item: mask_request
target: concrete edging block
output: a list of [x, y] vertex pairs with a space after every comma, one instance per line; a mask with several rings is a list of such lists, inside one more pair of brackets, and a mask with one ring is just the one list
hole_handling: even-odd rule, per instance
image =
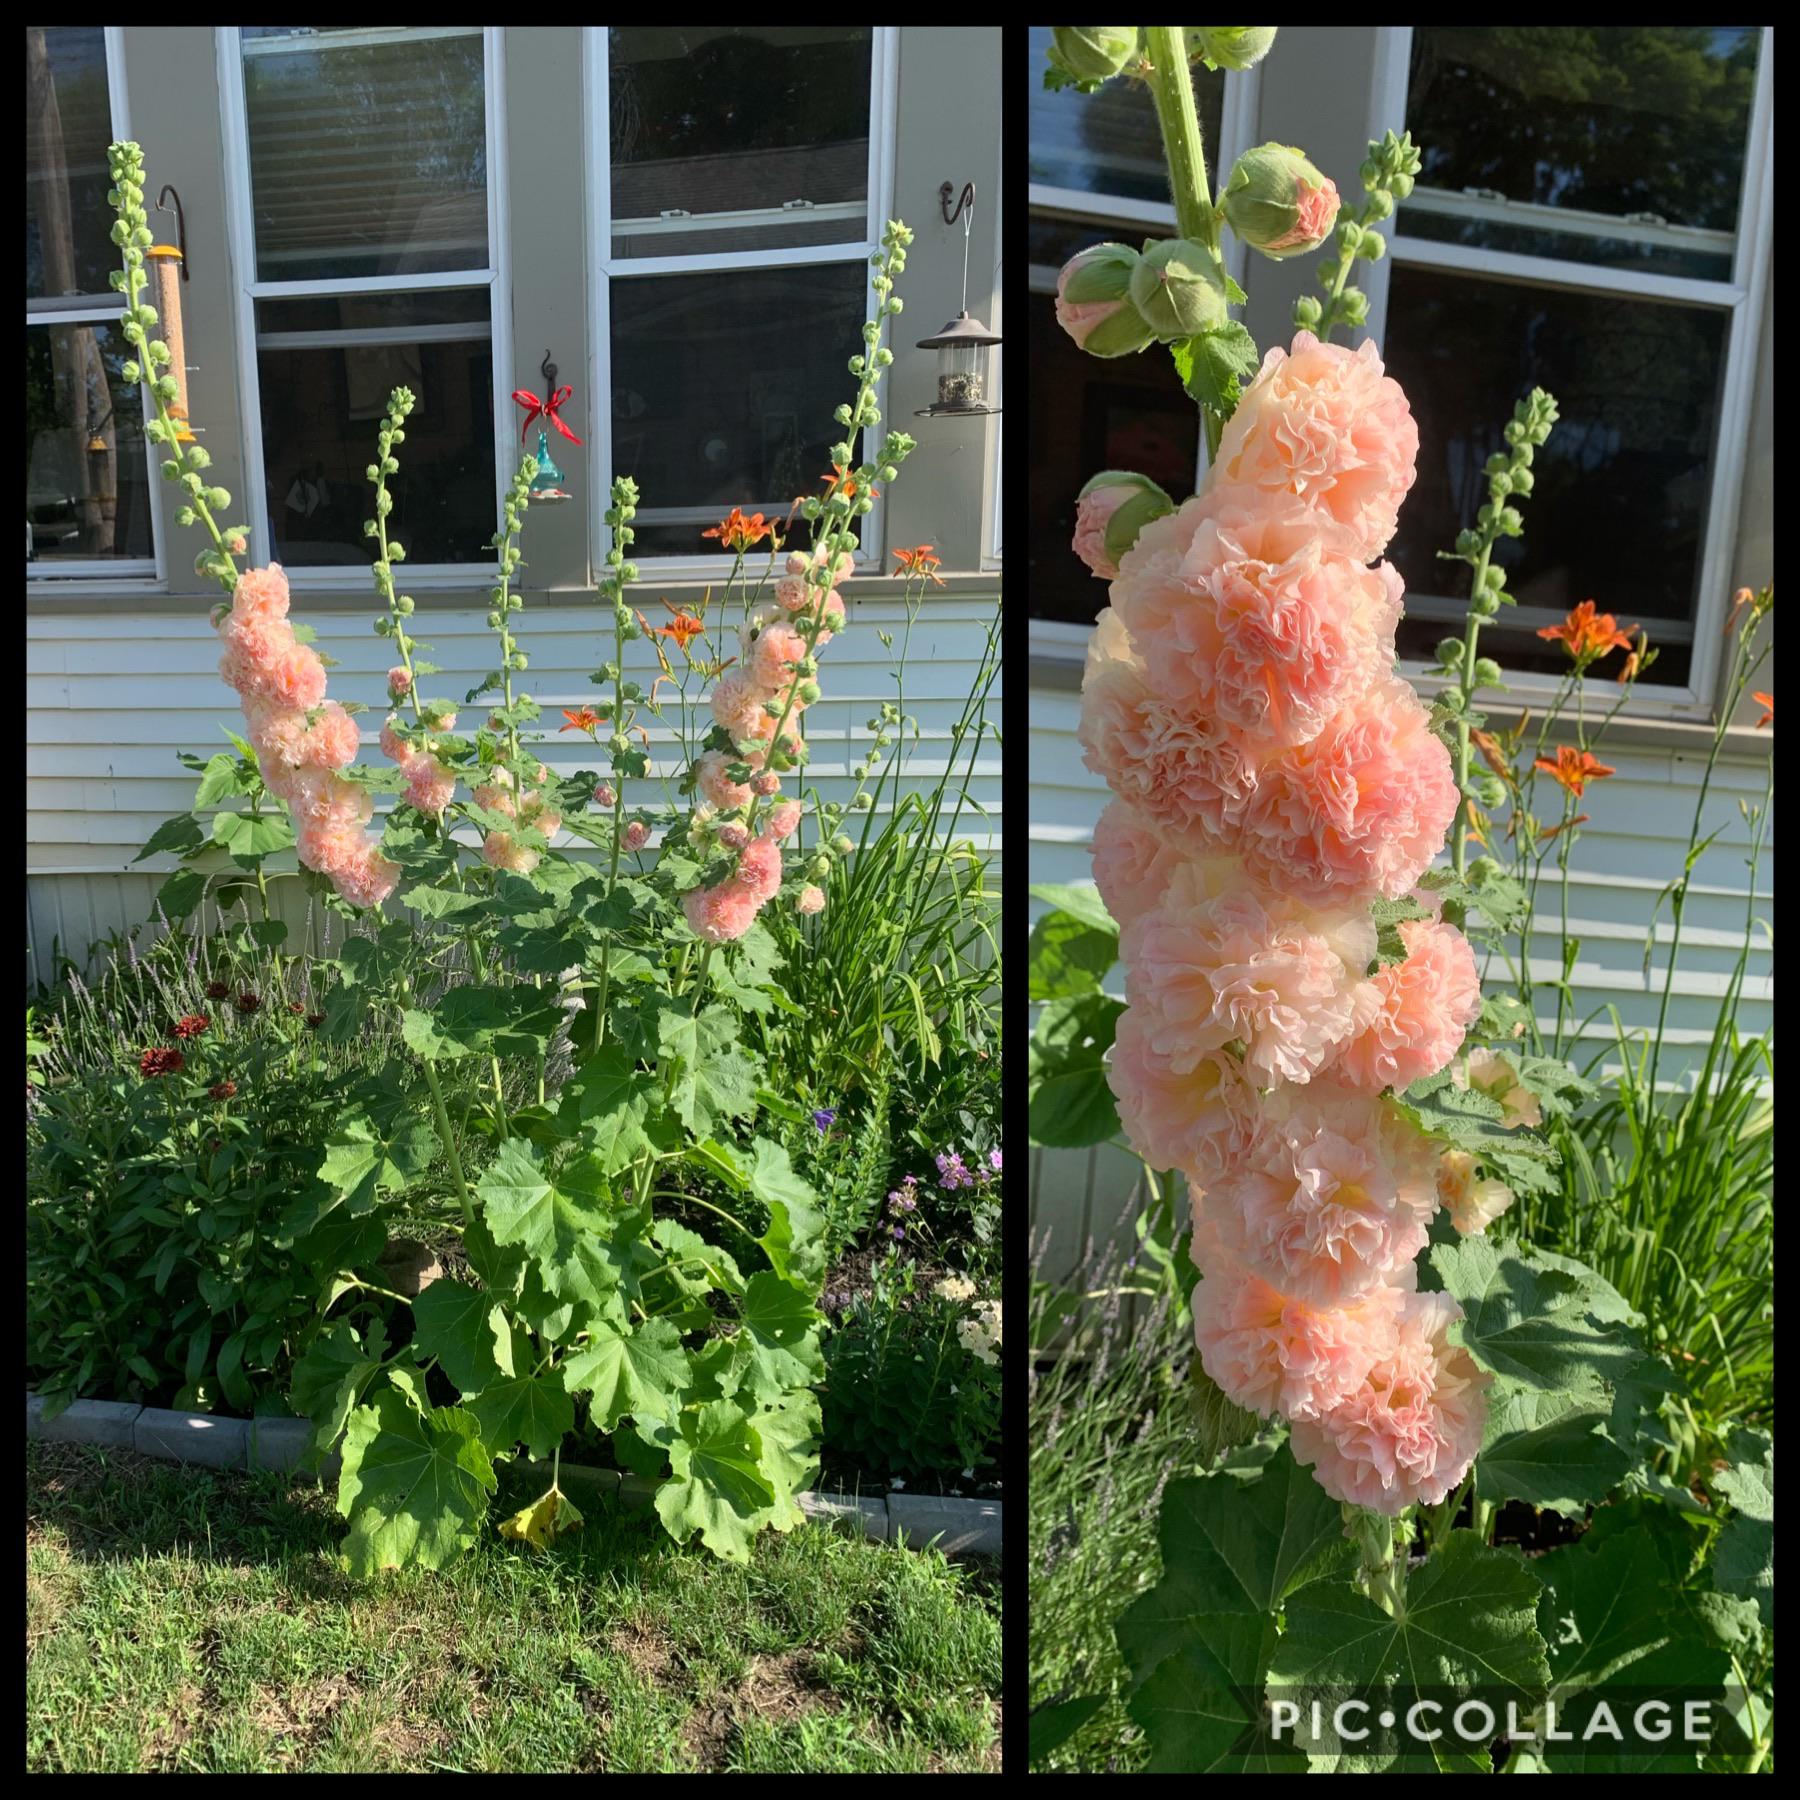
[[248, 1467], [250, 1421], [148, 1408], [142, 1410], [136, 1423], [133, 1446], [140, 1454], [167, 1460], [219, 1468], [244, 1469]]
[[311, 1420], [282, 1417], [260, 1417], [247, 1421], [247, 1467], [253, 1470], [291, 1471], [306, 1472], [301, 1466], [309, 1450], [312, 1437]]
[[796, 1496], [797, 1503], [810, 1522], [837, 1526], [870, 1539], [886, 1542], [890, 1537], [890, 1523], [887, 1508], [883, 1500], [809, 1491]]
[[136, 1404], [91, 1400], [77, 1400], [54, 1418], [44, 1419], [45, 1401], [41, 1395], [27, 1394], [27, 1437], [46, 1441], [78, 1443], [125, 1449], [133, 1449], [135, 1426], [144, 1409]]
[[970, 1553], [996, 1555], [1001, 1551], [1001, 1510], [999, 1502], [889, 1492], [886, 1504], [893, 1541], [921, 1546], [932, 1543], [947, 1554]]

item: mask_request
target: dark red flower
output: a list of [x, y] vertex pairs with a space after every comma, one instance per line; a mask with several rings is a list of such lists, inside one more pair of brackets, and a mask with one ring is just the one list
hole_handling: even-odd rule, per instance
[[182, 1051], [167, 1047], [157, 1047], [145, 1050], [140, 1061], [140, 1075], [145, 1078], [152, 1078], [181, 1071], [186, 1064]]
[[290, 1002], [288, 1008], [289, 1013], [296, 1016], [303, 1016], [305, 1012], [304, 1004], [297, 1002]]
[[252, 1015], [260, 1010], [262, 1003], [259, 996], [249, 991], [243, 991], [237, 996], [236, 1005], [241, 1014]]
[[210, 1018], [205, 1015], [184, 1015], [173, 1027], [173, 1033], [177, 1038], [185, 1040], [197, 1037], [206, 1031], [210, 1024]]
[[227, 1100], [235, 1096], [238, 1090], [235, 1082], [227, 1079], [209, 1088], [209, 1096], [215, 1100], [222, 1101]]
[[316, 1030], [323, 1024], [325, 1015], [321, 1013], [311, 1013], [306, 1016], [306, 1022], [309, 1028]]
[[206, 991], [207, 997], [213, 1000], [222, 1000], [229, 997], [230, 991], [228, 984], [222, 981], [215, 980], [207, 985]]

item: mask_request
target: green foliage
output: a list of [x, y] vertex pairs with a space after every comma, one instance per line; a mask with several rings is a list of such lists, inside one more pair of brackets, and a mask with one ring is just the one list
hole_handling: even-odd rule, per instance
[[963, 1344], [958, 1330], [974, 1317], [980, 1300], [950, 1298], [922, 1285], [917, 1264], [891, 1257], [875, 1265], [872, 1293], [853, 1300], [826, 1345], [825, 1433], [832, 1446], [854, 1452], [864, 1464], [904, 1478], [928, 1473], [951, 1477], [984, 1468], [998, 1456], [1001, 1404], [1000, 1368]]

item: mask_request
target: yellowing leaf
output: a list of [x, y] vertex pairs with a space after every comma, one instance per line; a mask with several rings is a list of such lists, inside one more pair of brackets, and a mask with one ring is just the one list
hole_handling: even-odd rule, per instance
[[557, 1535], [580, 1528], [584, 1522], [583, 1515], [555, 1485], [523, 1510], [502, 1522], [500, 1530], [502, 1536], [527, 1543], [540, 1550], [548, 1550]]

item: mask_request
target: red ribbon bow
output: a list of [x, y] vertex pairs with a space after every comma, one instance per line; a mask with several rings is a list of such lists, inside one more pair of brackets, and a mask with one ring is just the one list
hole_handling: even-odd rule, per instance
[[565, 385], [554, 392], [547, 400], [528, 390], [514, 390], [512, 398], [526, 410], [521, 432], [521, 443], [524, 443], [533, 421], [541, 416], [554, 426], [563, 437], [580, 446], [584, 441], [571, 431], [558, 415], [558, 410], [572, 395], [572, 386]]

